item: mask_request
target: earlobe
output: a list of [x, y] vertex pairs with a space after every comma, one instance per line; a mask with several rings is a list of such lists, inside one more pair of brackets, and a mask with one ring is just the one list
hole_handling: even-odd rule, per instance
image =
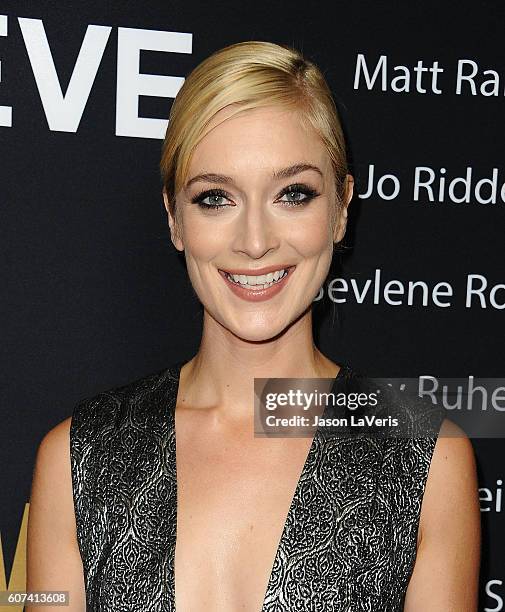
[[349, 204], [352, 199], [354, 190], [354, 178], [351, 174], [347, 174], [346, 177], [345, 200], [345, 205], [346, 211], [347, 213], [347, 208]]
[[353, 196], [354, 178], [351, 174], [347, 174], [345, 179], [344, 196], [341, 208], [339, 212], [338, 219], [335, 227], [334, 238], [334, 243], [340, 242], [344, 237], [346, 229], [348, 217], [348, 207]]
[[338, 222], [337, 222], [334, 234], [333, 240], [334, 244], [339, 242], [344, 238], [347, 222], [347, 211], [346, 207], [343, 207], [340, 213]]
[[170, 232], [171, 236], [171, 240], [175, 248], [180, 251], [184, 251], [184, 246], [180, 234], [178, 224], [176, 220], [170, 211], [170, 207], [167, 195], [163, 189], [163, 197], [164, 203], [168, 218]]
[[165, 190], [163, 188], [162, 195], [163, 199], [165, 208], [168, 214], [170, 214], [169, 207], [169, 203], [167, 194]]

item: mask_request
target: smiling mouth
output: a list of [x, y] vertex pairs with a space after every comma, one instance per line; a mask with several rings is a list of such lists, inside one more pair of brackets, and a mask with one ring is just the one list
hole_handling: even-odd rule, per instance
[[286, 277], [291, 269], [296, 266], [290, 266], [267, 274], [259, 275], [254, 275], [232, 274], [224, 270], [219, 270], [231, 283], [252, 290], [263, 290], [280, 282]]

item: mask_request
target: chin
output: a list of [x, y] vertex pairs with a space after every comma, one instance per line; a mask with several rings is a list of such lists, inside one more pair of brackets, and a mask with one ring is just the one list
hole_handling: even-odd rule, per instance
[[228, 309], [223, 308], [213, 311], [209, 309], [207, 313], [220, 325], [238, 338], [248, 342], [264, 342], [272, 340], [283, 333], [307, 311], [303, 310], [298, 313], [294, 312], [288, 313], [284, 310], [281, 316], [277, 309], [259, 310], [256, 312], [238, 312], [234, 309]]
[[289, 324], [289, 320], [272, 322], [272, 317], [266, 317], [264, 312], [262, 316], [255, 316], [250, 313], [250, 316], [244, 316], [245, 312], [240, 315], [234, 317], [232, 313], [225, 313], [221, 311], [217, 316], [212, 316], [222, 327], [237, 337], [245, 341], [254, 342], [258, 342], [270, 340], [282, 332]]
[[284, 320], [273, 323], [271, 319], [267, 324], [264, 319], [256, 322], [251, 321], [226, 325], [227, 328], [234, 334], [245, 341], [254, 342], [264, 342], [272, 340], [283, 333], [290, 326], [290, 319], [286, 318]]
[[263, 330], [251, 330], [251, 333], [246, 333], [242, 330], [237, 332], [233, 332], [236, 336], [245, 342], [254, 342], [258, 343], [271, 341], [284, 330], [277, 331], [270, 333]]

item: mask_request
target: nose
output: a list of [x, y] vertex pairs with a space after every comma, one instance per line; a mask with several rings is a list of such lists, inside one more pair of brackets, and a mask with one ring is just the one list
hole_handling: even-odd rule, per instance
[[247, 205], [243, 207], [241, 214], [236, 221], [237, 225], [234, 232], [234, 237], [232, 247], [234, 252], [244, 254], [253, 259], [259, 259], [271, 251], [275, 252], [281, 244], [282, 238], [282, 221], [273, 217], [260, 201], [256, 202], [249, 201]]

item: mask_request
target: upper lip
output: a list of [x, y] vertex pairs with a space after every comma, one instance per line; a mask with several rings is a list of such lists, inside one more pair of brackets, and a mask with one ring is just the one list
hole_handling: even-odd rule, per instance
[[263, 275], [283, 269], [285, 270], [294, 266], [291, 264], [278, 264], [274, 265], [266, 266], [262, 268], [254, 269], [227, 269], [222, 271], [228, 272], [229, 274], [258, 276]]

